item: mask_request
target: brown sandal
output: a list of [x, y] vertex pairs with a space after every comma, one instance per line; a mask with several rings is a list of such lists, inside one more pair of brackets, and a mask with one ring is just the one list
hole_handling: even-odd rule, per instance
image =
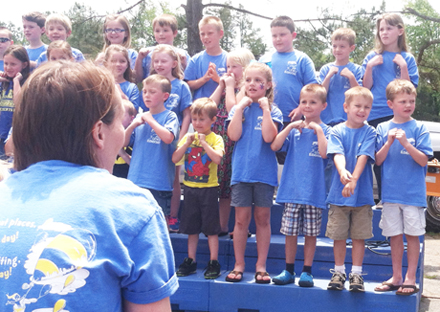
[[[240, 282], [243, 278], [243, 272], [239, 271], [234, 271], [229, 272], [225, 279], [225, 281], [230, 282]], [[234, 278], [230, 278], [229, 276], [230, 274], [234, 274], [235, 276]]]
[[[268, 272], [262, 272], [260, 271], [255, 273], [255, 282], [261, 284], [267, 284], [271, 283], [271, 281], [270, 276]], [[268, 279], [264, 279], [267, 275], [270, 278]], [[261, 279], [256, 278], [258, 277], [261, 277]]]

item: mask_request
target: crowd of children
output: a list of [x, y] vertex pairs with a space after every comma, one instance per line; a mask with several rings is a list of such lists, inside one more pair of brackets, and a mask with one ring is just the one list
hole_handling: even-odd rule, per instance
[[[252, 212], [255, 218], [258, 257], [255, 269], [255, 282], [283, 285], [295, 282], [295, 261], [298, 235], [305, 235], [304, 263], [298, 284], [304, 287], [313, 287], [312, 264], [322, 221], [322, 210], [329, 208], [326, 235], [334, 241], [334, 267], [328, 290], [343, 290], [347, 276], [345, 271], [346, 239], [352, 239], [352, 267], [349, 275], [350, 291], [364, 292], [362, 266], [366, 239], [372, 238], [373, 164], [377, 165], [380, 197], [384, 204], [380, 225], [384, 236], [391, 237], [393, 276], [376, 287], [375, 291], [395, 291], [403, 296], [416, 293], [415, 276], [419, 252], [418, 237], [425, 233], [423, 209], [426, 205], [424, 178], [428, 159], [433, 155], [429, 135], [424, 125], [411, 117], [415, 107], [418, 72], [414, 57], [408, 52], [403, 21], [398, 14], [385, 14], [377, 20], [376, 46], [361, 65], [350, 63], [350, 54], [355, 48], [355, 32], [345, 28], [335, 30], [331, 38], [334, 62], [324, 65], [317, 76], [313, 62], [306, 54], [293, 48], [296, 32], [292, 19], [286, 16], [276, 17], [270, 25], [275, 53], [256, 62], [248, 49], [238, 49], [227, 54], [219, 44], [224, 32], [221, 20], [213, 16], [204, 17], [199, 23], [199, 34], [205, 50], [191, 57], [183, 50], [173, 47], [173, 41], [177, 33], [177, 20], [173, 15], [164, 14], [153, 19], [153, 32], [158, 45], [141, 49], [138, 53], [131, 48], [130, 24], [123, 15], [106, 16], [103, 31], [105, 45], [94, 63], [109, 68], [124, 100], [125, 149], [120, 150], [114, 173], [127, 178], [140, 187], [149, 189], [167, 217], [170, 231], [177, 231], [180, 214], [180, 232], [188, 235], [188, 256], [178, 268], [177, 276], [186, 276], [197, 271], [196, 251], [200, 232], [208, 237], [210, 260], [204, 276], [208, 279], [218, 278], [221, 268], [218, 260], [219, 236], [227, 235], [230, 206], [235, 207], [235, 224], [233, 232], [235, 263], [233, 270], [226, 275], [226, 282], [240, 282], [245, 270], [245, 252]], [[23, 28], [29, 47], [13, 46], [11, 31], [0, 27], [0, 67], [1, 73], [0, 122], [0, 156], [14, 148], [5, 144], [10, 131], [15, 99], [33, 68], [46, 61], [83, 61], [83, 54], [65, 42], [72, 32], [70, 20], [62, 14], [43, 15], [35, 12], [23, 16]], [[277, 162], [284, 165], [276, 200], [284, 206], [281, 231], [285, 236], [286, 269], [271, 280], [266, 267], [271, 235], [270, 214], [275, 189], [278, 185]], [[402, 276], [403, 234], [408, 241], [408, 272]], [[180, 212], [180, 165], [184, 166], [184, 206]], [[49, 46], [43, 44], [40, 37], [45, 33], [51, 42]], [[141, 94], [135, 83], [143, 81]], [[191, 121], [195, 133], [189, 131]]]

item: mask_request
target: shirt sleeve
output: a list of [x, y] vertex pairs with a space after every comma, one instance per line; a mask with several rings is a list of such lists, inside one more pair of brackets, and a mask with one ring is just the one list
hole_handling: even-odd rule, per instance
[[371, 126], [366, 126], [368, 127], [362, 142], [360, 142], [361, 144], [357, 153], [356, 156], [357, 157], [364, 155], [368, 156], [371, 160], [373, 163], [375, 159], [376, 143], [377, 134], [375, 129]]
[[330, 132], [327, 148], [327, 156], [329, 157], [333, 157], [335, 153], [336, 154], [341, 154], [345, 156], [345, 152], [344, 147], [342, 142], [342, 138], [339, 131], [338, 132], [337, 128], [333, 128]]
[[180, 111], [183, 112], [184, 110], [192, 105], [192, 97], [190, 89], [187, 83], [183, 81], [182, 84], [181, 100], [180, 107]]
[[420, 131], [416, 141], [416, 145], [415, 147], [429, 157], [433, 157], [433, 153], [430, 136], [429, 132], [424, 124], [421, 124], [421, 127], [419, 127]]

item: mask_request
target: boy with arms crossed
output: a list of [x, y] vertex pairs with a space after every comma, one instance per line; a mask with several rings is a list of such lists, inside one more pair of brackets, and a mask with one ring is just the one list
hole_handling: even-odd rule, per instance
[[327, 155], [333, 159], [335, 165], [332, 175], [332, 182], [327, 200], [330, 205], [326, 236], [334, 240], [334, 248], [335, 268], [330, 271], [334, 273], [328, 286], [328, 290], [343, 290], [346, 277], [345, 269], [346, 241], [350, 235], [352, 242], [352, 271], [349, 276], [350, 286], [349, 291], [364, 292], [364, 285], [362, 275], [362, 266], [365, 248], [364, 240], [372, 237], [372, 210], [370, 206], [374, 205], [372, 182], [372, 170], [371, 165], [374, 160], [376, 133], [375, 129], [365, 123], [371, 110], [373, 97], [369, 89], [360, 86], [349, 89], [345, 94], [344, 110], [347, 114], [347, 121], [336, 126], [332, 129], [328, 143]]
[[[425, 234], [425, 220], [424, 207], [426, 207], [426, 188], [425, 179], [428, 158], [433, 155], [429, 133], [425, 126], [411, 117], [414, 111], [417, 93], [415, 87], [409, 80], [397, 79], [389, 83], [386, 89], [386, 95], [389, 107], [393, 110], [394, 116], [390, 121], [379, 124], [378, 128], [376, 161], [376, 165], [382, 165], [382, 193], [383, 207], [380, 227], [384, 236], [390, 237], [393, 272], [392, 278], [376, 287], [375, 290], [380, 292], [397, 290], [396, 295], [410, 295], [420, 291], [415, 285], [420, 246], [419, 237]], [[408, 269], [405, 278], [402, 277], [402, 260], [404, 251], [403, 234], [406, 236], [407, 244]]]

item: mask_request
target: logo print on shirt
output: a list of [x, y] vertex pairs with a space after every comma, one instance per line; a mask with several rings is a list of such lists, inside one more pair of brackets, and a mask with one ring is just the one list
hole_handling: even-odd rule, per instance
[[297, 62], [295, 61], [289, 61], [287, 65], [287, 69], [284, 72], [284, 73], [292, 75], [296, 75], [297, 71]]
[[258, 116], [257, 119], [257, 123], [254, 129], [255, 130], [262, 130], [262, 124], [263, 118], [262, 116]]
[[321, 158], [321, 155], [319, 153], [319, 148], [317, 140], [316, 142], [315, 140], [312, 144], [311, 150], [309, 154], [309, 156], [313, 157], [317, 157]]
[[170, 94], [169, 98], [168, 99], [165, 104], [165, 105], [168, 110], [172, 110], [174, 108], [178, 107], [178, 103], [179, 97], [177, 94]]
[[150, 136], [147, 140], [148, 143], [159, 144], [160, 144], [161, 140], [153, 129], [152, 128], [150, 135]]
[[[408, 142], [413, 146], [415, 146], [415, 139], [413, 138], [407, 138]], [[409, 155], [409, 152], [404, 148], [403, 148], [400, 153], [402, 154]]]

